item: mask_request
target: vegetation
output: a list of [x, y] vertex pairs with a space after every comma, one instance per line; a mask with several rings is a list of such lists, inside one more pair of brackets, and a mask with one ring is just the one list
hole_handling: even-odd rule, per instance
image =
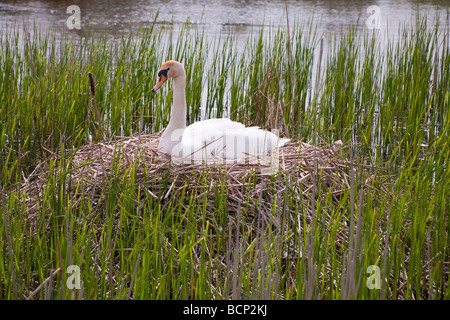
[[[20, 33], [14, 26], [0, 32], [0, 204], [0, 299], [126, 299], [218, 299], [241, 298], [306, 299], [450, 299], [449, 277], [450, 147], [450, 65], [449, 26], [431, 25], [420, 17], [413, 26], [404, 25], [395, 39], [383, 40], [381, 33], [356, 26], [321, 39], [312, 22], [296, 25], [289, 36], [284, 28], [266, 28], [250, 36], [243, 46], [233, 34], [210, 40], [187, 22], [178, 34], [155, 22], [149, 26], [113, 39], [106, 35], [91, 33], [57, 39], [56, 34], [35, 29]], [[112, 164], [94, 198], [84, 184], [74, 184], [70, 176], [76, 151], [84, 146], [121, 137], [158, 132], [167, 125], [172, 99], [171, 83], [155, 95], [152, 90], [160, 64], [169, 58], [184, 62], [187, 75], [188, 124], [204, 117], [228, 116], [249, 125], [280, 129], [283, 135], [322, 146], [341, 139], [346, 147], [340, 154], [348, 160], [349, 186], [337, 196], [320, 178], [320, 171], [311, 177], [315, 187], [308, 189], [297, 179], [286, 180], [283, 193], [272, 187], [281, 175], [275, 175], [263, 189], [257, 173], [252, 171], [240, 182], [244, 185], [240, 199], [231, 199], [226, 178], [212, 185], [208, 170], [188, 176], [184, 185], [174, 190], [170, 170], [158, 182], [159, 193], [152, 192], [155, 180], [137, 160], [123, 166], [120, 149], [115, 151]], [[38, 172], [45, 176], [31, 215], [25, 187]], [[80, 266], [81, 289], [71, 289], [66, 285], [70, 274], [65, 271], [71, 265]], [[380, 267], [380, 289], [367, 285], [372, 273], [366, 271], [373, 265]], [[264, 217], [274, 217], [263, 223], [261, 215], [248, 213], [264, 203]], [[92, 73], [96, 91], [90, 89], [88, 72]], [[309, 196], [298, 199], [299, 191]], [[239, 205], [228, 207], [230, 199]], [[88, 159], [77, 168], [91, 164]]]

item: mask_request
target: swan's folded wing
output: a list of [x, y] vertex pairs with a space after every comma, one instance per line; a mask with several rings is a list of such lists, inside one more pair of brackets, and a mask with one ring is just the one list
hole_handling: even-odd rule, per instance
[[285, 144], [289, 139], [279, 138], [271, 132], [254, 127], [245, 127], [243, 124], [226, 119], [212, 119], [198, 122], [187, 127], [183, 135], [182, 146], [183, 144], [183, 153], [185, 156], [189, 155], [193, 158], [203, 158], [213, 156], [222, 157], [228, 159], [240, 159], [252, 155], [265, 154], [270, 151]]

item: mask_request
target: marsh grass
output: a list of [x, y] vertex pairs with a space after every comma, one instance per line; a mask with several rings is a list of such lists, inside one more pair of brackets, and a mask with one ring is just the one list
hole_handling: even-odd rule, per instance
[[[234, 34], [211, 40], [187, 22], [179, 33], [153, 23], [135, 33], [123, 33], [115, 38], [87, 31], [80, 36], [58, 38], [51, 32], [42, 32], [37, 28], [20, 33], [12, 26], [0, 32], [0, 160], [1, 166], [0, 299], [226, 299], [233, 298], [292, 299], [448, 299], [449, 227], [449, 99], [450, 77], [449, 26], [427, 25], [427, 20], [419, 18], [414, 26], [401, 26], [398, 37], [381, 47], [381, 34], [354, 27], [327, 38], [317, 34], [312, 21], [290, 29], [291, 40], [283, 28], [265, 27], [238, 45]], [[156, 95], [151, 92], [158, 66], [168, 58], [183, 61], [187, 75], [188, 124], [204, 117], [228, 116], [249, 125], [258, 125], [268, 129], [276, 127], [289, 137], [329, 143], [341, 139], [347, 147], [340, 154], [349, 161], [350, 177], [338, 197], [320, 178], [319, 166], [312, 162], [315, 184], [309, 189], [293, 176], [276, 175], [261, 187], [257, 173], [250, 169], [237, 200], [229, 191], [229, 181], [215, 177], [219, 183], [211, 184], [211, 171], [172, 178], [170, 169], [157, 178], [139, 160], [128, 162], [117, 149], [105, 176], [83, 182], [72, 179], [75, 168], [90, 168], [92, 158], [73, 167], [77, 149], [118, 138], [159, 131], [168, 124], [172, 95], [170, 82]], [[31, 215], [22, 187], [38, 176], [44, 177]], [[70, 264], [80, 266], [82, 285], [80, 290], [70, 290], [66, 284]], [[367, 268], [373, 264], [381, 268], [381, 289], [369, 289]], [[88, 72], [93, 74], [96, 95], [91, 95]], [[283, 179], [284, 190], [274, 189], [276, 179]], [[99, 188], [85, 187], [98, 184]]]

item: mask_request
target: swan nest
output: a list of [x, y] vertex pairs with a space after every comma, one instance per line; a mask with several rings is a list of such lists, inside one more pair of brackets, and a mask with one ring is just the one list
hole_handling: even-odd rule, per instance
[[[279, 215], [272, 214], [275, 197], [282, 197], [286, 191], [296, 201], [307, 201], [315, 198], [317, 183], [331, 191], [332, 197], [336, 202], [342, 192], [350, 188], [349, 164], [341, 155], [342, 142], [338, 141], [333, 144], [318, 147], [300, 141], [289, 142], [279, 149], [279, 166], [276, 174], [267, 174], [269, 166], [249, 160], [245, 163], [216, 163], [212, 165], [197, 163], [178, 163], [157, 150], [160, 133], [127, 137], [115, 137], [111, 140], [85, 145], [61, 159], [61, 155], [54, 155], [58, 160], [56, 164], [64, 163], [65, 170], [54, 168], [51, 173], [49, 162], [41, 163], [25, 181], [21, 188], [22, 194], [25, 198], [29, 218], [35, 220], [40, 216], [41, 206], [39, 202], [45, 190], [49, 177], [54, 176], [56, 183], [65, 183], [72, 206], [76, 206], [82, 189], [84, 197], [89, 196], [93, 206], [104, 203], [105, 191], [111, 183], [111, 177], [126, 178], [130, 173], [130, 168], [135, 168], [135, 185], [152, 197], [165, 199], [179, 196], [185, 185], [192, 192], [204, 192], [205, 188], [210, 191], [208, 198], [210, 213], [216, 210], [214, 203], [214, 184], [226, 188], [227, 209], [232, 220], [240, 208], [241, 202], [245, 203], [246, 210], [244, 222], [254, 225], [259, 217], [265, 225], [271, 223], [276, 227], [281, 226]], [[56, 179], [61, 171], [65, 173], [64, 179]], [[275, 212], [283, 210], [279, 200]], [[307, 217], [311, 216], [311, 206], [307, 206]]]

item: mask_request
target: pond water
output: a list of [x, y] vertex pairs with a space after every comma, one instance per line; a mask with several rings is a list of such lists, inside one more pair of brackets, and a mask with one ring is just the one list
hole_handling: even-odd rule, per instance
[[67, 21], [71, 15], [66, 9], [73, 4], [80, 8], [80, 27], [113, 33], [126, 29], [131, 25], [137, 27], [148, 24], [159, 9], [158, 23], [169, 23], [176, 31], [189, 19], [194, 24], [205, 27], [207, 34], [225, 34], [231, 31], [238, 31], [243, 38], [263, 25], [286, 25], [285, 5], [287, 5], [290, 23], [306, 21], [313, 17], [318, 23], [318, 33], [325, 33], [336, 31], [347, 27], [358, 20], [365, 21], [371, 18], [374, 12], [368, 7], [375, 6], [379, 7], [380, 28], [394, 34], [401, 23], [413, 22], [418, 11], [429, 16], [431, 20], [440, 12], [442, 22], [447, 19], [446, 14], [450, 7], [450, 1], [446, 0], [373, 0], [369, 1], [357, 0], [324, 0], [320, 1], [306, 0], [295, 1], [271, 0], [225, 0], [217, 1], [171, 0], [160, 1], [152, 0], [132, 0], [128, 1], [110, 0], [89, 1], [85, 0], [5, 0], [0, 2], [0, 29], [4, 29], [11, 22], [15, 20], [17, 27], [32, 26], [34, 22], [43, 29], [54, 28], [57, 32], [67, 29]]

